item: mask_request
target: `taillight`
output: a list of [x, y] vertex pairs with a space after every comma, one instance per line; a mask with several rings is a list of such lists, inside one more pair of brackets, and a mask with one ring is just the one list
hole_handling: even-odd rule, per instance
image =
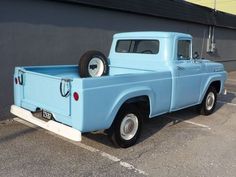
[[15, 78], [15, 84], [18, 84], [18, 80], [19, 79]]
[[73, 95], [75, 101], [78, 101], [79, 99], [79, 94], [76, 92], [74, 92]]

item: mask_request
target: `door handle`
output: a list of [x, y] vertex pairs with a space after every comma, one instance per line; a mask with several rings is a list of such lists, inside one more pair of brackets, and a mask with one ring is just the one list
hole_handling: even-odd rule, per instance
[[177, 66], [177, 70], [184, 70], [186, 68], [179, 66]]

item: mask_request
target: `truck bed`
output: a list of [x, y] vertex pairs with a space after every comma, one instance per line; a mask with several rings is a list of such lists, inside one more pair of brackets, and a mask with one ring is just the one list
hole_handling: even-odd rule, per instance
[[[14, 78], [22, 77], [23, 81], [23, 85], [15, 84], [14, 86], [15, 92], [14, 100], [16, 105], [33, 112], [37, 110], [45, 110], [53, 114], [54, 120], [73, 127], [83, 132], [93, 131], [108, 128], [111, 124], [119, 108], [127, 99], [132, 98], [141, 93], [150, 96], [150, 98], [159, 98], [163, 103], [157, 107], [152, 106], [151, 110], [150, 117], [169, 111], [169, 107], [171, 98], [171, 74], [169, 70], [164, 70], [160, 68], [160, 72], [117, 67], [111, 66], [109, 75], [95, 78], [80, 78], [78, 72], [78, 66], [74, 65], [70, 66], [44, 66], [22, 67], [16, 67]], [[75, 92], [79, 94], [79, 100], [75, 101], [73, 95]], [[151, 101], [155, 103], [156, 99]], [[70, 94], [66, 95], [67, 91]]]
[[[65, 78], [75, 79], [80, 77], [78, 73], [78, 66], [76, 65], [57, 65], [55, 66], [38, 66], [22, 67], [23, 70], [28, 71], [32, 73], [36, 73], [46, 75], [50, 77]], [[142, 73], [153, 72], [149, 70], [134, 69], [121, 67], [119, 67], [111, 66], [110, 69], [109, 75], [107, 76], [122, 75], [120, 74], [124, 75], [134, 73]], [[89, 78], [92, 79], [97, 79], [95, 78]]]
[[27, 71], [34, 73], [42, 74], [46, 75], [50, 77], [64, 78], [68, 78], [72, 79], [76, 78], [80, 78], [79, 74], [78, 73], [78, 67], [73, 65], [67, 65], [65, 66], [41, 66], [27, 67], [23, 67], [24, 70]]

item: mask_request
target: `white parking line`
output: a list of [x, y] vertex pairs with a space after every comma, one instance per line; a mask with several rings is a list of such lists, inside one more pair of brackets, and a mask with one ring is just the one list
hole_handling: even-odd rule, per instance
[[135, 170], [133, 171], [140, 173], [138, 174], [142, 174], [148, 176], [148, 174], [142, 170], [136, 168], [132, 165], [126, 162], [125, 162], [118, 158], [114, 156], [109, 154], [102, 151], [100, 151], [100, 153], [102, 156], [107, 158], [110, 159], [110, 160], [115, 162], [119, 162], [120, 165], [131, 170]]
[[[147, 176], [149, 174], [144, 171], [134, 167], [134, 166], [128, 163], [123, 161], [117, 157], [107, 153], [95, 148], [88, 145], [84, 144], [80, 142], [78, 142], [72, 141], [60, 136], [50, 132], [43, 129], [41, 129], [48, 133], [52, 135], [56, 136], [64, 140], [82, 148], [94, 153], [98, 153], [102, 156], [114, 162], [119, 162], [119, 163], [121, 166], [130, 170], [132, 170], [137, 173]], [[19, 118], [13, 118], [13, 120], [23, 124], [32, 128], [39, 128], [39, 127], [32, 124]]]
[[206, 128], [210, 130], [212, 129], [208, 126], [203, 124], [196, 123], [188, 120], [183, 120], [183, 122], [187, 123], [198, 126], [204, 128]]
[[212, 129], [208, 126], [203, 124], [197, 123], [191, 121], [178, 118], [174, 118], [169, 116], [165, 116], [165, 117], [175, 120], [190, 124], [204, 128], [208, 128], [206, 129], [210, 130]]

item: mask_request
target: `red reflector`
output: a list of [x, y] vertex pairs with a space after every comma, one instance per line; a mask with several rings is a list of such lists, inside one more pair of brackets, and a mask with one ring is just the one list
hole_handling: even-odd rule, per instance
[[19, 79], [15, 78], [15, 84], [18, 84], [18, 80]]
[[73, 96], [76, 102], [77, 101], [79, 100], [79, 95], [76, 91], [75, 93], [74, 91]]

